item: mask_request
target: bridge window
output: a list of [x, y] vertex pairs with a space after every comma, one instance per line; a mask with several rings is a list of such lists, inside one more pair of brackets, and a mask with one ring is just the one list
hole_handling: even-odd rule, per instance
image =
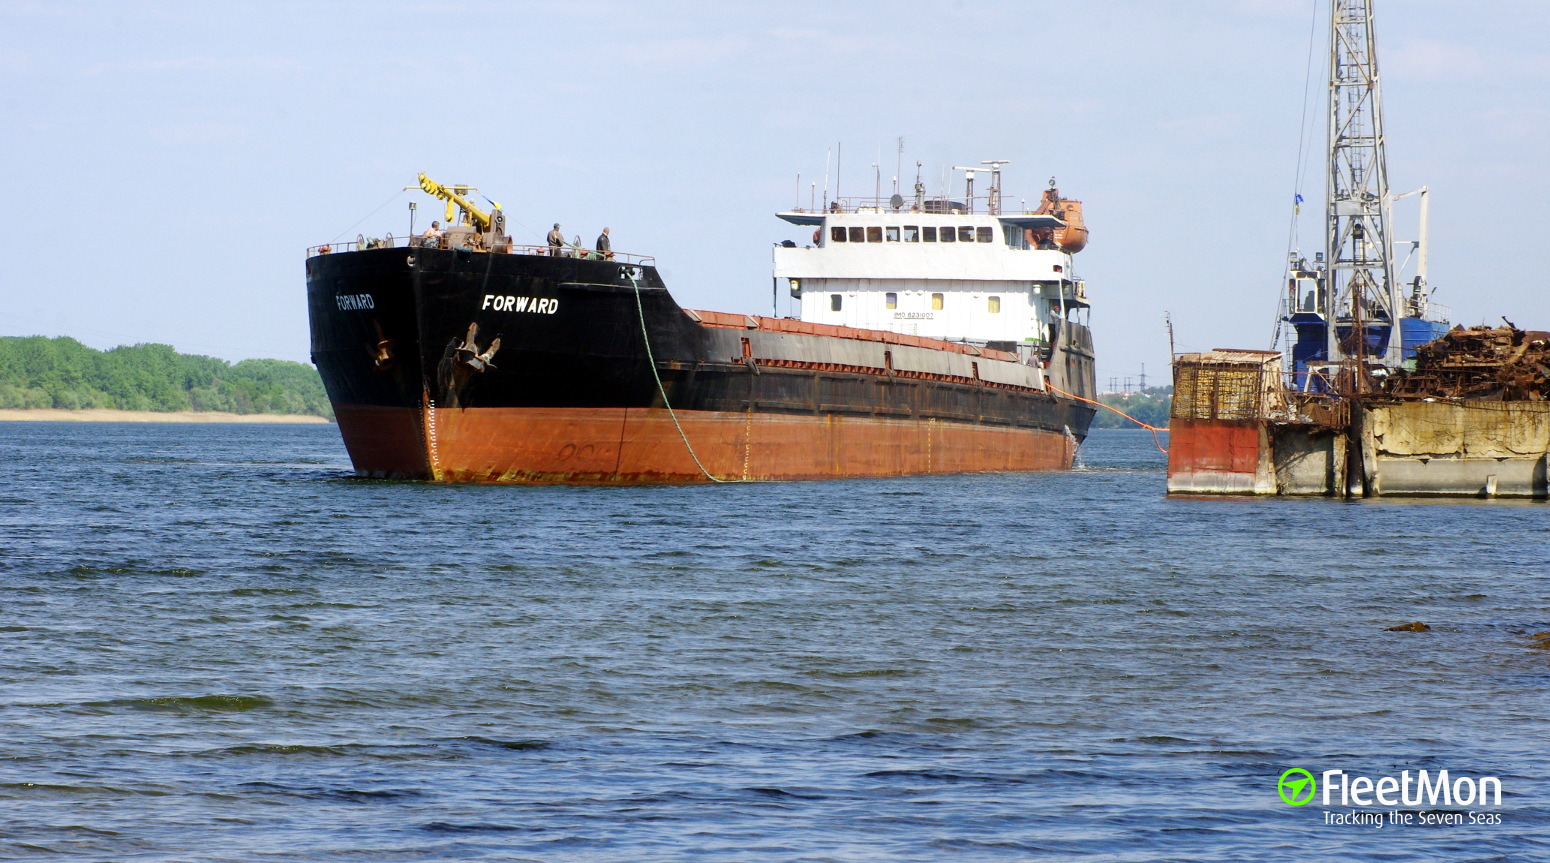
[[976, 227], [976, 237], [978, 242], [985, 243], [993, 242], [993, 228], [986, 226]]
[[905, 225], [903, 229], [904, 242], [912, 243], [919, 241], [919, 230], [918, 226]]
[[937, 228], [933, 226], [927, 226], [923, 228], [923, 241], [925, 242], [932, 243], [937, 242]]
[[932, 293], [931, 298], [931, 306], [933, 310], [942, 310], [944, 306], [944, 293]]
[[866, 241], [870, 243], [879, 243], [883, 241], [881, 226], [870, 226], [865, 228], [866, 236]]
[[848, 229], [849, 233], [849, 241], [859, 243], [865, 241], [864, 233], [865, 229], [861, 227], [851, 227]]
[[960, 226], [958, 230], [958, 237], [961, 242], [975, 242], [975, 232], [973, 227], [969, 226]]
[[831, 311], [840, 312], [842, 308], [842, 295], [838, 294], [830, 294], [830, 303]]
[[888, 226], [885, 230], [885, 240], [888, 242], [900, 242], [900, 230], [898, 226]]
[[992, 314], [999, 314], [1001, 311], [1001, 298], [998, 296], [990, 296], [988, 299], [988, 312]]
[[831, 240], [834, 242], [846, 242], [847, 238], [845, 228], [840, 226], [835, 226], [831, 228]]
[[897, 293], [893, 292], [888, 292], [885, 296], [885, 300], [886, 308], [892, 310], [897, 308]]
[[949, 226], [947, 227], [942, 227], [939, 232], [940, 242], [948, 243], [953, 242], [956, 240], [954, 229]]

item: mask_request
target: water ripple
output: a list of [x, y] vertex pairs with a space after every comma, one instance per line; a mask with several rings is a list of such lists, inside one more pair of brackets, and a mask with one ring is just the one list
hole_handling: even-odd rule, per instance
[[[1019, 860], [1043, 857], [1123, 861], [1543, 859], [1550, 844], [1550, 807], [1538, 790], [1549, 771], [1550, 551], [1541, 507], [1164, 498], [1159, 454], [1146, 433], [1096, 433], [1079, 472], [654, 489], [461, 487], [344, 479], [350, 467], [332, 427], [8, 426], [0, 450], [8, 469], [0, 515], [0, 858], [283, 860]], [[1420, 769], [1500, 775], [1510, 798], [1500, 827], [1358, 830], [1325, 826], [1321, 806], [1292, 809], [1276, 800], [1275, 778], [1291, 765], [1378, 775]], [[1419, 619], [1431, 632], [1385, 631]]]

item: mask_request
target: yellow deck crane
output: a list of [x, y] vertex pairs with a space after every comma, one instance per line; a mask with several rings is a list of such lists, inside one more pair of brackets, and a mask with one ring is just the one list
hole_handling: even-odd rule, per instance
[[506, 234], [506, 217], [499, 204], [491, 200], [492, 212], [487, 213], [477, 207], [464, 196], [478, 189], [464, 185], [446, 186], [430, 179], [424, 172], [418, 175], [418, 188], [431, 195], [447, 202], [445, 215], [447, 226], [444, 232], [446, 246], [455, 248], [459, 246], [479, 247], [489, 250], [503, 251], [509, 249], [510, 239]]

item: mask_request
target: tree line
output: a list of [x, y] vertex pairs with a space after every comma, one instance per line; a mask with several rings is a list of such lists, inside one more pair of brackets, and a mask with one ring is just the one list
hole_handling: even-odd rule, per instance
[[235, 413], [305, 414], [333, 418], [333, 413], [318, 372], [310, 365], [273, 359], [249, 359], [232, 364], [215, 357], [177, 353], [170, 345], [141, 344], [98, 351], [68, 337], [0, 337], [0, 408], [57, 408], [71, 410], [98, 408], [144, 411], [223, 411]]
[[[1167, 427], [1171, 407], [1172, 385], [1163, 387], [1151, 387], [1135, 393], [1103, 393], [1097, 398], [1102, 403], [1132, 416], [1144, 423], [1158, 427]], [[1111, 411], [1099, 409], [1092, 423], [1094, 428], [1139, 428], [1136, 424]]]

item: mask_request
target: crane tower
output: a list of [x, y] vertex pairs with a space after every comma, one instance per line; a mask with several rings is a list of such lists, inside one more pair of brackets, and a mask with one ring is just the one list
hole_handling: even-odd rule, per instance
[[1373, 25], [1372, 0], [1331, 0], [1327, 199], [1325, 249], [1327, 289], [1322, 292], [1321, 312], [1327, 327], [1327, 357], [1330, 362], [1366, 358], [1397, 368], [1403, 356], [1398, 323], [1405, 312], [1394, 273], [1389, 194], [1379, 72]]

